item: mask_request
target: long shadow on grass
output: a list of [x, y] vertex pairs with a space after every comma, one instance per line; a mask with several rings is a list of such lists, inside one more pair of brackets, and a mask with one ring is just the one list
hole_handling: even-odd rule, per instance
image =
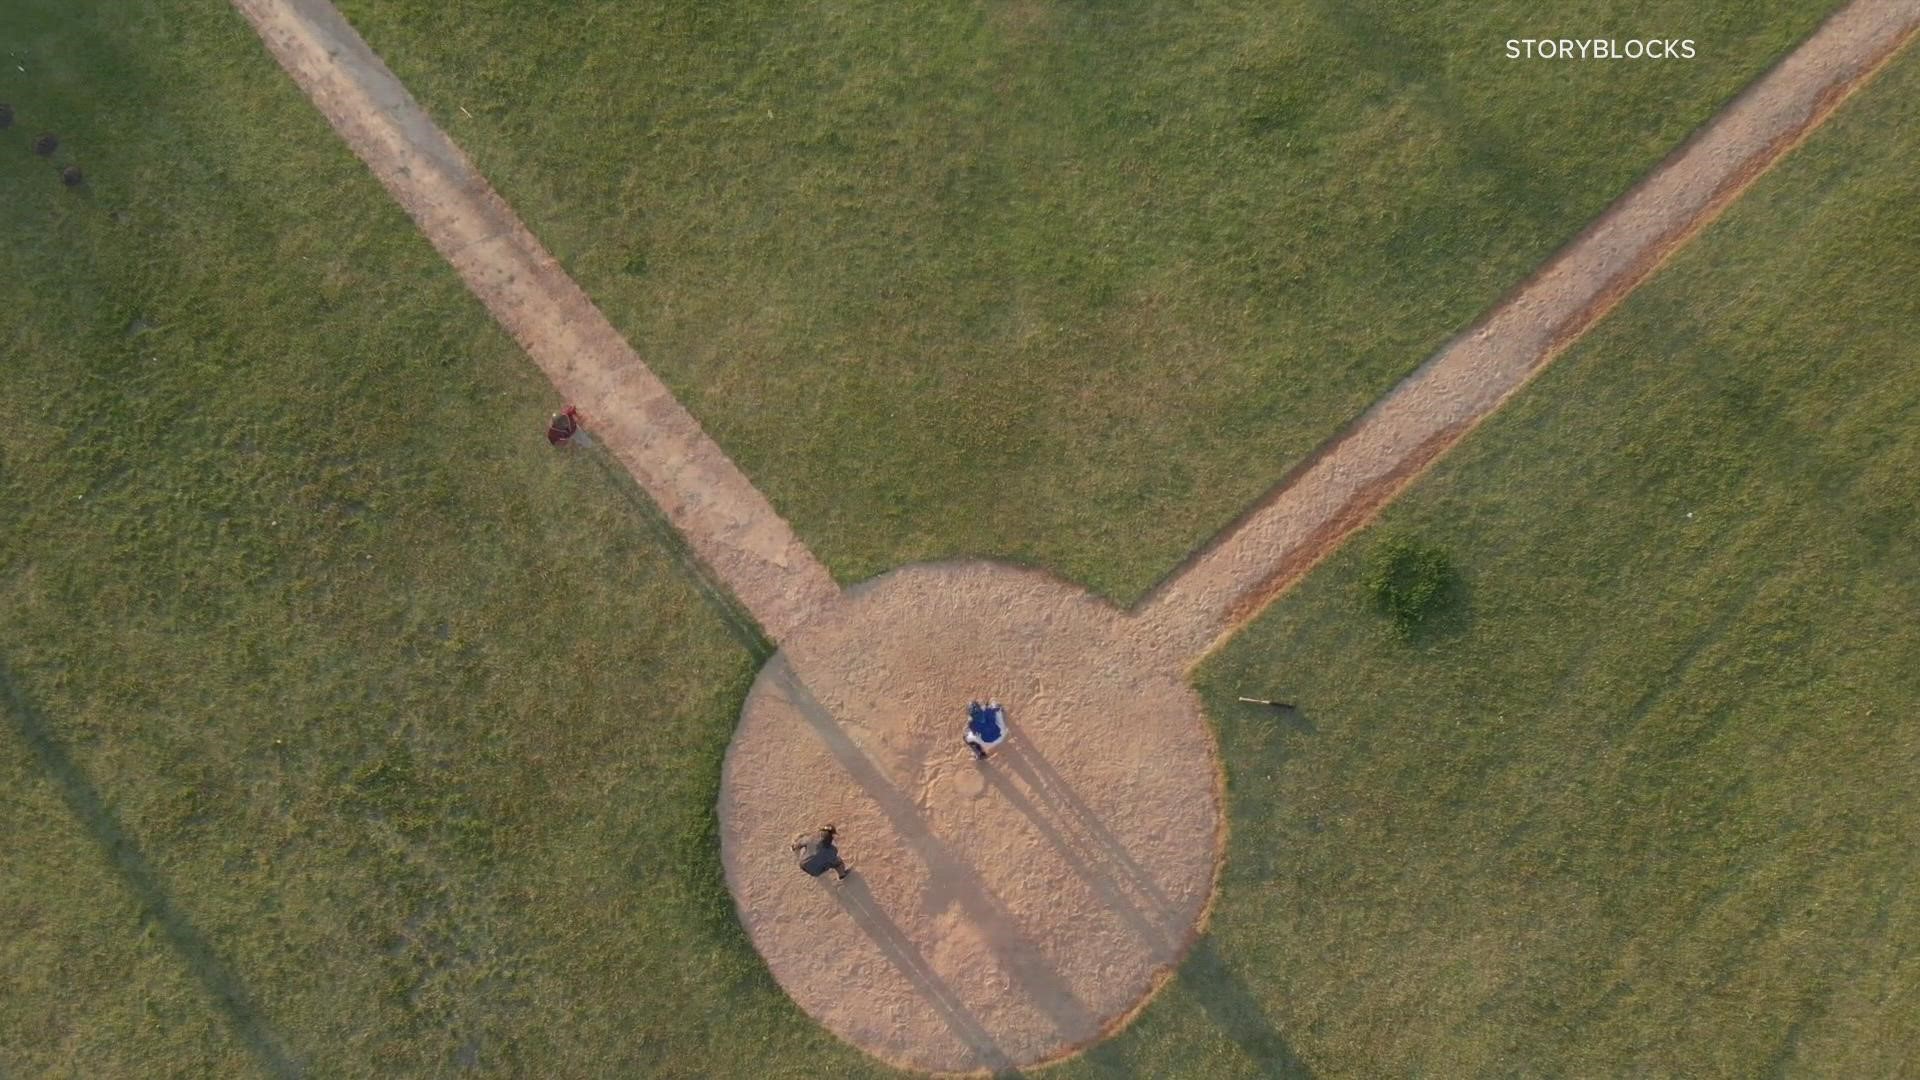
[[[1163, 995], [1183, 995], [1198, 1004], [1210, 1022], [1237, 1045], [1257, 1067], [1257, 1075], [1285, 1080], [1313, 1080], [1314, 1073], [1267, 1018], [1257, 998], [1221, 957], [1209, 936], [1197, 942], [1172, 983], [1162, 991]], [[1123, 1035], [1092, 1047], [1084, 1057], [1100, 1076], [1135, 1076], [1133, 1039], [1142, 1037]]]
[[103, 801], [98, 790], [54, 736], [43, 714], [26, 698], [6, 661], [0, 658], [0, 706], [76, 816], [102, 848], [108, 862], [184, 961], [238, 1037], [271, 1077], [299, 1077], [301, 1069], [282, 1048], [240, 981], [186, 916], [174, 906], [167, 889], [137, 843]]
[[984, 937], [998, 962], [1012, 975], [1018, 985], [1064, 1037], [1097, 1028], [1086, 1006], [1042, 956], [1038, 947], [980, 883], [978, 871], [927, 829], [916, 802], [892, 783], [803, 684], [789, 663], [777, 659], [772, 670], [789, 701], [797, 708], [849, 776], [869, 795], [887, 816], [896, 833], [911, 847], [927, 868], [931, 881], [984, 932]]
[[1197, 943], [1179, 973], [1176, 986], [1202, 1006], [1209, 1019], [1261, 1067], [1262, 1075], [1300, 1080], [1311, 1080], [1313, 1074], [1267, 1017], [1259, 1001], [1217, 951], [1210, 936]]
[[660, 544], [679, 562], [704, 600], [730, 634], [754, 659], [756, 666], [763, 665], [774, 653], [775, 647], [751, 616], [737, 602], [730, 591], [692, 550], [681, 535], [623, 465], [608, 452], [596, 446], [585, 449], [585, 453], [607, 476], [612, 485], [634, 509]]

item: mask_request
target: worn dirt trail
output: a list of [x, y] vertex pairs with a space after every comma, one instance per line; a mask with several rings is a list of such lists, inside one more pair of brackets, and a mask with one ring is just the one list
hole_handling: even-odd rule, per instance
[[578, 404], [591, 420], [593, 433], [627, 467], [702, 561], [712, 568], [773, 639], [783, 639], [837, 601], [837, 584], [775, 510], [644, 363], [349, 24], [325, 0], [233, 0], [275, 57], [497, 319], [514, 336], [565, 399]]
[[1800, 141], [1911, 38], [1920, 23], [1920, 0], [1857, 0], [1837, 12], [1787, 58], [1757, 81], [1518, 290], [1373, 406], [1147, 596], [1135, 609], [1136, 634], [1198, 661], [1300, 578], [1582, 334]]

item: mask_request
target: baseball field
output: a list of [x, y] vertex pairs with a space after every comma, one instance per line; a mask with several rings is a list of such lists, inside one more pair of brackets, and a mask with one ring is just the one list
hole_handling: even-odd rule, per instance
[[[339, 11], [404, 92], [324, 50], [315, 0], [16, 2], [0, 13], [0, 178], [0, 1076], [881, 1076], [980, 1069], [1059, 1076], [1901, 1076], [1920, 1037], [1920, 511], [1919, 68], [1915, 3], [1563, 5], [1545, 24], [1530, 5], [624, 4], [342, 0]], [[1556, 267], [1580, 270], [1594, 292], [1483, 404], [1407, 392], [1411, 415], [1464, 411], [1339, 505], [1287, 500], [1410, 422], [1378, 402], [1529, 314]], [[1758, 148], [1697, 206], [1650, 199], [1662, 226], [1612, 278], [1578, 255], [1726, 132]], [[1655, 63], [1508, 61], [1505, 39], [1564, 33], [1692, 37], [1696, 59]], [[844, 825], [849, 885], [808, 880], [765, 841], [830, 815]], [[1396, 549], [1445, 563], [1443, 588], [1396, 627], [1375, 588]], [[1009, 701], [1010, 745], [976, 765], [958, 745], [968, 692]], [[583, 386], [592, 444], [550, 448], [545, 418]], [[1779, 129], [1736, 130], [1791, 83], [1812, 103]], [[402, 93], [472, 162], [434, 159]], [[460, 233], [480, 209], [526, 231]]]

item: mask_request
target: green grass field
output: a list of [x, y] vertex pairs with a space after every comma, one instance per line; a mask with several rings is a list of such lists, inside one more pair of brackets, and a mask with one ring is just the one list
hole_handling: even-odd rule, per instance
[[[1427, 3], [893, 3], [656, 5], [564, 0], [345, 0], [344, 12], [844, 583], [912, 561], [967, 553], [1032, 561], [1128, 602], [1563, 243], [1831, 9], [1825, 1], [1557, 3], [1551, 16], [1520, 0]], [[1506, 38], [1573, 33], [1699, 37], [1703, 60], [1668, 64], [1519, 63], [1505, 58]]]
[[[0, 838], [0, 1076], [433, 1075], [888, 1076], [811, 1024], [779, 994], [740, 932], [721, 881], [710, 820], [721, 753], [762, 646], [699, 583], [634, 488], [590, 456], [555, 456], [539, 436], [550, 391], [223, 6], [144, 0], [87, 7], [19, 0], [0, 13], [0, 95], [20, 116], [0, 140]], [[1204, 670], [1230, 776], [1233, 841], [1212, 935], [1135, 1026], [1049, 1077], [1236, 1077], [1301, 1066], [1316, 1075], [1897, 1075], [1920, 1015], [1915, 861], [1920, 567], [1910, 477], [1920, 473], [1920, 379], [1915, 366], [1920, 56], [1908, 55], [1565, 360]], [[721, 171], [722, 143], [668, 139], [711, 120], [690, 81], [651, 173], [608, 172], [554, 98], [492, 136], [444, 115], [453, 73], [422, 78], [422, 94], [841, 574], [857, 577], [951, 541], [1036, 558], [1127, 596], [1363, 401], [1606, 199], [1814, 18], [1708, 19], [1672, 10], [1674, 26], [1718, 26], [1749, 55], [1660, 72], [1413, 65], [1352, 96], [1300, 93], [1299, 124], [1332, 124], [1297, 214], [1233, 233], [1272, 188], [1256, 163], [1167, 159], [1167, 198], [1205, 203], [1145, 220], [1103, 271], [1087, 232], [1136, 192], [1095, 169], [1126, 116], [1108, 117], [1032, 175], [960, 116], [864, 132], [845, 154], [946, 169], [956, 139], [976, 136], [992, 229], [971, 248], [863, 249], [947, 190], [917, 175], [865, 225], [826, 215], [823, 247], [759, 265], [801, 222], [742, 232], [788, 183], [836, 184], [834, 171], [761, 176], [785, 151]], [[1466, 578], [1466, 606], [1433, 632], [1402, 644], [1356, 594], [1366, 553], [1389, 531], [1446, 547]], [[1085, 414], [996, 456], [885, 461], [936, 444], [910, 423], [1025, 421], [1085, 388]], [[1537, 146], [1507, 191], [1493, 159], [1450, 165], [1469, 114], [1495, 144], [1593, 110], [1613, 117], [1611, 145]], [[754, 115], [756, 56], [724, 23], [690, 17], [661, 40], [713, 40], [646, 77], [730, 73], [740, 86], [711, 107]], [[1127, 7], [1082, 74], [1181, 62], [1186, 30]], [[1093, 312], [1080, 336], [971, 358], [1008, 283], [1021, 291], [1000, 314]], [[1310, 264], [1317, 316], [1230, 283], [1232, 251]], [[566, 23], [471, 75], [541, 91], [540, 48], [640, 58]], [[861, 284], [897, 277], [903, 306], [945, 274], [954, 290], [889, 353], [904, 306], [862, 309]], [[1397, 257], [1343, 251], [1359, 228], [1435, 228], [1479, 207], [1480, 218]], [[1444, 8], [1398, 30], [1467, 53], [1442, 16], [1504, 39], [1516, 17]], [[972, 72], [963, 35], [895, 21], [933, 70]], [[367, 27], [405, 76], [432, 35], [470, 41], [429, 20], [404, 33]], [[53, 129], [91, 184], [68, 193], [25, 141]], [[740, 199], [652, 201], [660, 177], [747, 185]], [[1251, 688], [1297, 695], [1303, 716], [1280, 725], [1229, 704]], [[948, 530], [946, 507], [977, 517], [1004, 469], [1007, 518]], [[1144, 415], [1152, 444], [1069, 465]], [[1165, 290], [1166, 318], [1104, 316], [1144, 287]], [[1291, 353], [1330, 319], [1347, 327], [1349, 352]], [[1072, 58], [1056, 42], [1007, 77], [1035, 82]], [[1140, 91], [1198, 110], [1229, 108], [1185, 83]], [[1121, 401], [1186, 354], [1191, 383]], [[1278, 415], [1295, 422], [1245, 459], [1237, 437]], [[621, 236], [654, 242], [621, 288]], [[1208, 131], [1133, 120], [1147, 144]], [[1365, 30], [1347, 29], [1359, 56], [1399, 57]], [[707, 355], [684, 349], [705, 317], [722, 335]], [[836, 504], [837, 470], [879, 471]], [[1395, 203], [1395, 173], [1438, 169]], [[677, 296], [671, 319], [641, 327], [637, 313]], [[1028, 203], [1073, 174], [1093, 189]], [[1201, 481], [1246, 470], [1234, 496]], [[1508, 203], [1528, 230], [1486, 225]], [[1304, 221], [1334, 235], [1281, 244]]]
[[[500, 1076], [863, 1075], [865, 1059], [817, 1029], [779, 994], [733, 920], [710, 834], [719, 760], [755, 661], [695, 588], [632, 487], [586, 457], [558, 458], [541, 437], [551, 392], [227, 8], [172, 0], [92, 8], [35, 0], [0, 17], [32, 76], [0, 75], [20, 122], [0, 139], [0, 349], [0, 837], [0, 1076], [233, 1077], [304, 1063], [310, 1076], [436, 1076], [470, 1059]], [[24, 144], [39, 129], [58, 131], [92, 186], [71, 194]]]
[[[1920, 466], [1920, 246], [1920, 178], [1904, 165], [1920, 153], [1920, 54], [1908, 53], [1663, 272], [1365, 533], [1210, 662], [1201, 679], [1222, 731], [1235, 828], [1212, 945], [1321, 1075], [1907, 1076], [1920, 1034], [1920, 744], [1920, 516], [1912, 497]], [[1364, 608], [1359, 583], [1371, 548], [1396, 533], [1449, 549], [1466, 580], [1465, 608], [1409, 646]], [[1246, 692], [1297, 695], [1307, 720], [1290, 727], [1231, 703]], [[1125, 1037], [1142, 1052], [1205, 1040], [1154, 1015]]]

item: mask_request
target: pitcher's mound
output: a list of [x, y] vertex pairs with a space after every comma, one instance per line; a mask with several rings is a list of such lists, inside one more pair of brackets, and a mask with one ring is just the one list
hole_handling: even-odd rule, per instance
[[[1180, 668], [1130, 635], [1136, 628], [1111, 606], [1045, 574], [982, 562], [907, 567], [849, 591], [842, 604], [788, 641], [756, 679], [726, 759], [718, 811], [726, 877], [752, 940], [792, 999], [836, 1034], [891, 1063], [935, 1072], [1027, 1067], [1070, 1054], [1122, 1025], [1180, 960], [1205, 918], [1221, 846], [1221, 786], [1212, 736]], [[844, 882], [802, 874], [788, 844], [824, 822], [838, 825], [840, 851], [855, 872]], [[993, 696], [1006, 708], [1010, 738], [984, 762], [976, 762], [961, 741], [967, 703]]]

